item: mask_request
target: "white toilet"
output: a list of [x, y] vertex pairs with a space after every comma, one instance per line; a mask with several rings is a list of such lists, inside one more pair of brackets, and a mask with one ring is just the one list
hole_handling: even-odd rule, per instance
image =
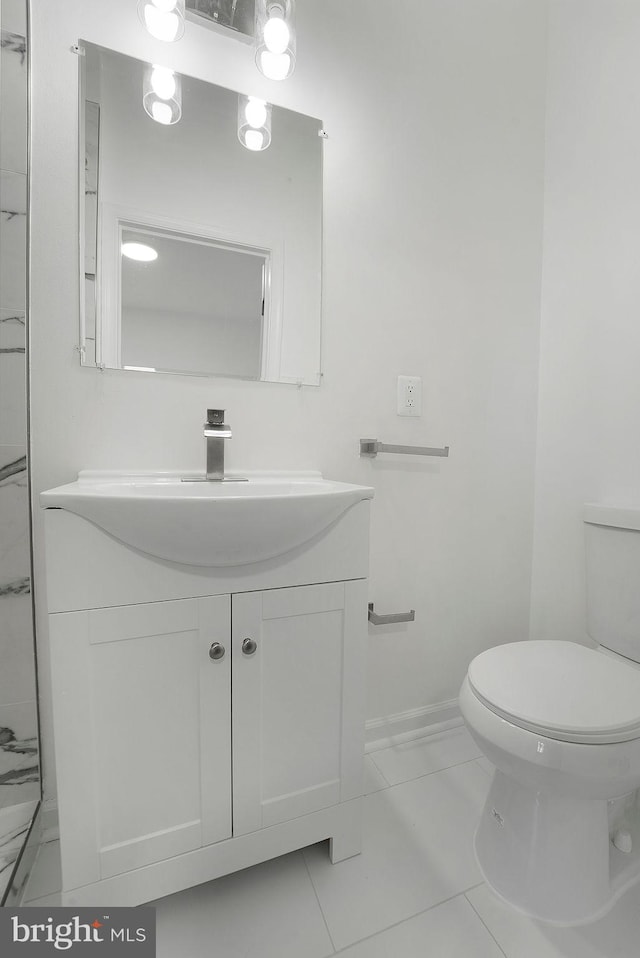
[[587, 569], [587, 627], [598, 646], [596, 650], [566, 641], [532, 641], [507, 644], [486, 651], [472, 660], [460, 693], [460, 708], [470, 733], [496, 770], [475, 839], [476, 857], [487, 883], [506, 901], [531, 916], [559, 924], [578, 924], [599, 918], [640, 874], [640, 510], [589, 505], [584, 510]]

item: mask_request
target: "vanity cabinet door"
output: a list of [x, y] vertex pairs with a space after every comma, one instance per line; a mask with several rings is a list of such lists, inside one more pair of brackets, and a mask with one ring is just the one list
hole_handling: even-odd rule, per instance
[[232, 596], [233, 698], [234, 835], [240, 835], [304, 815], [361, 795], [364, 742], [362, 669], [367, 617], [366, 581], [350, 581], [241, 594]]
[[55, 736], [64, 885], [70, 889], [193, 850], [231, 836], [230, 597], [225, 595], [50, 615]]

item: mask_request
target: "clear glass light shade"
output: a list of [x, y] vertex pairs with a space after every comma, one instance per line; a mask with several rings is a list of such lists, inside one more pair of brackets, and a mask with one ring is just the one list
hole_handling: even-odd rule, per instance
[[176, 123], [180, 120], [182, 113], [182, 99], [181, 78], [170, 69], [156, 65], [150, 65], [145, 69], [143, 85], [143, 105], [146, 112], [153, 120], [164, 125], [171, 125]]
[[256, 64], [261, 73], [270, 80], [284, 80], [294, 72], [296, 58], [296, 38], [294, 26], [294, 17], [295, 13], [294, 0], [256, 0], [255, 9]]
[[141, 21], [148, 31], [154, 38], [167, 42], [173, 42], [178, 40], [183, 36], [185, 28], [185, 0], [138, 0], [138, 14]]
[[240, 95], [238, 97], [238, 137], [241, 144], [246, 148], [254, 152], [266, 150], [271, 142], [271, 116], [272, 106], [261, 99], [251, 96]]

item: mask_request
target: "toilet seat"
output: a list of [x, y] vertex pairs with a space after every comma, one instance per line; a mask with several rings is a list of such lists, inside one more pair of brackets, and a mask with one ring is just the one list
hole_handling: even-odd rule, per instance
[[640, 672], [584, 646], [564, 641], [525, 641], [495, 647], [482, 653], [472, 661], [468, 673], [469, 684], [476, 697], [490, 710], [510, 723], [549, 738], [579, 744], [604, 744], [624, 742], [640, 738]]

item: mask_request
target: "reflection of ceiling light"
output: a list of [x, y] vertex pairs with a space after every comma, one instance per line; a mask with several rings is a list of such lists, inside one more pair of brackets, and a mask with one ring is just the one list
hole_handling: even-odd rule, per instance
[[138, 15], [148, 32], [155, 38], [167, 42], [177, 41], [183, 36], [185, 27], [185, 0], [138, 0]]
[[252, 151], [262, 151], [269, 147], [271, 140], [271, 105], [259, 98], [240, 94], [238, 98], [238, 137], [242, 145]]
[[148, 65], [145, 70], [143, 84], [143, 106], [148, 115], [157, 122], [164, 125], [171, 125], [176, 123], [181, 119], [182, 111], [182, 96], [181, 77], [168, 68], [157, 65]]
[[162, 66], [154, 65], [152, 69], [150, 80], [151, 87], [158, 97], [164, 100], [169, 100], [176, 94], [176, 78], [174, 72], [170, 69]]
[[121, 246], [121, 251], [122, 255], [133, 260], [143, 262], [150, 262], [154, 261], [158, 258], [158, 254], [156, 250], [148, 245], [135, 242], [124, 242]]
[[161, 101], [153, 101], [150, 103], [151, 117], [158, 123], [165, 125], [171, 125], [172, 121], [172, 112], [170, 107], [168, 104]]
[[293, 26], [294, 14], [294, 0], [256, 0], [255, 13], [256, 63], [261, 73], [270, 80], [285, 80], [293, 72], [295, 65], [296, 39]]
[[244, 144], [247, 149], [254, 151], [261, 151], [264, 147], [264, 134], [258, 130], [247, 130], [244, 135]]

